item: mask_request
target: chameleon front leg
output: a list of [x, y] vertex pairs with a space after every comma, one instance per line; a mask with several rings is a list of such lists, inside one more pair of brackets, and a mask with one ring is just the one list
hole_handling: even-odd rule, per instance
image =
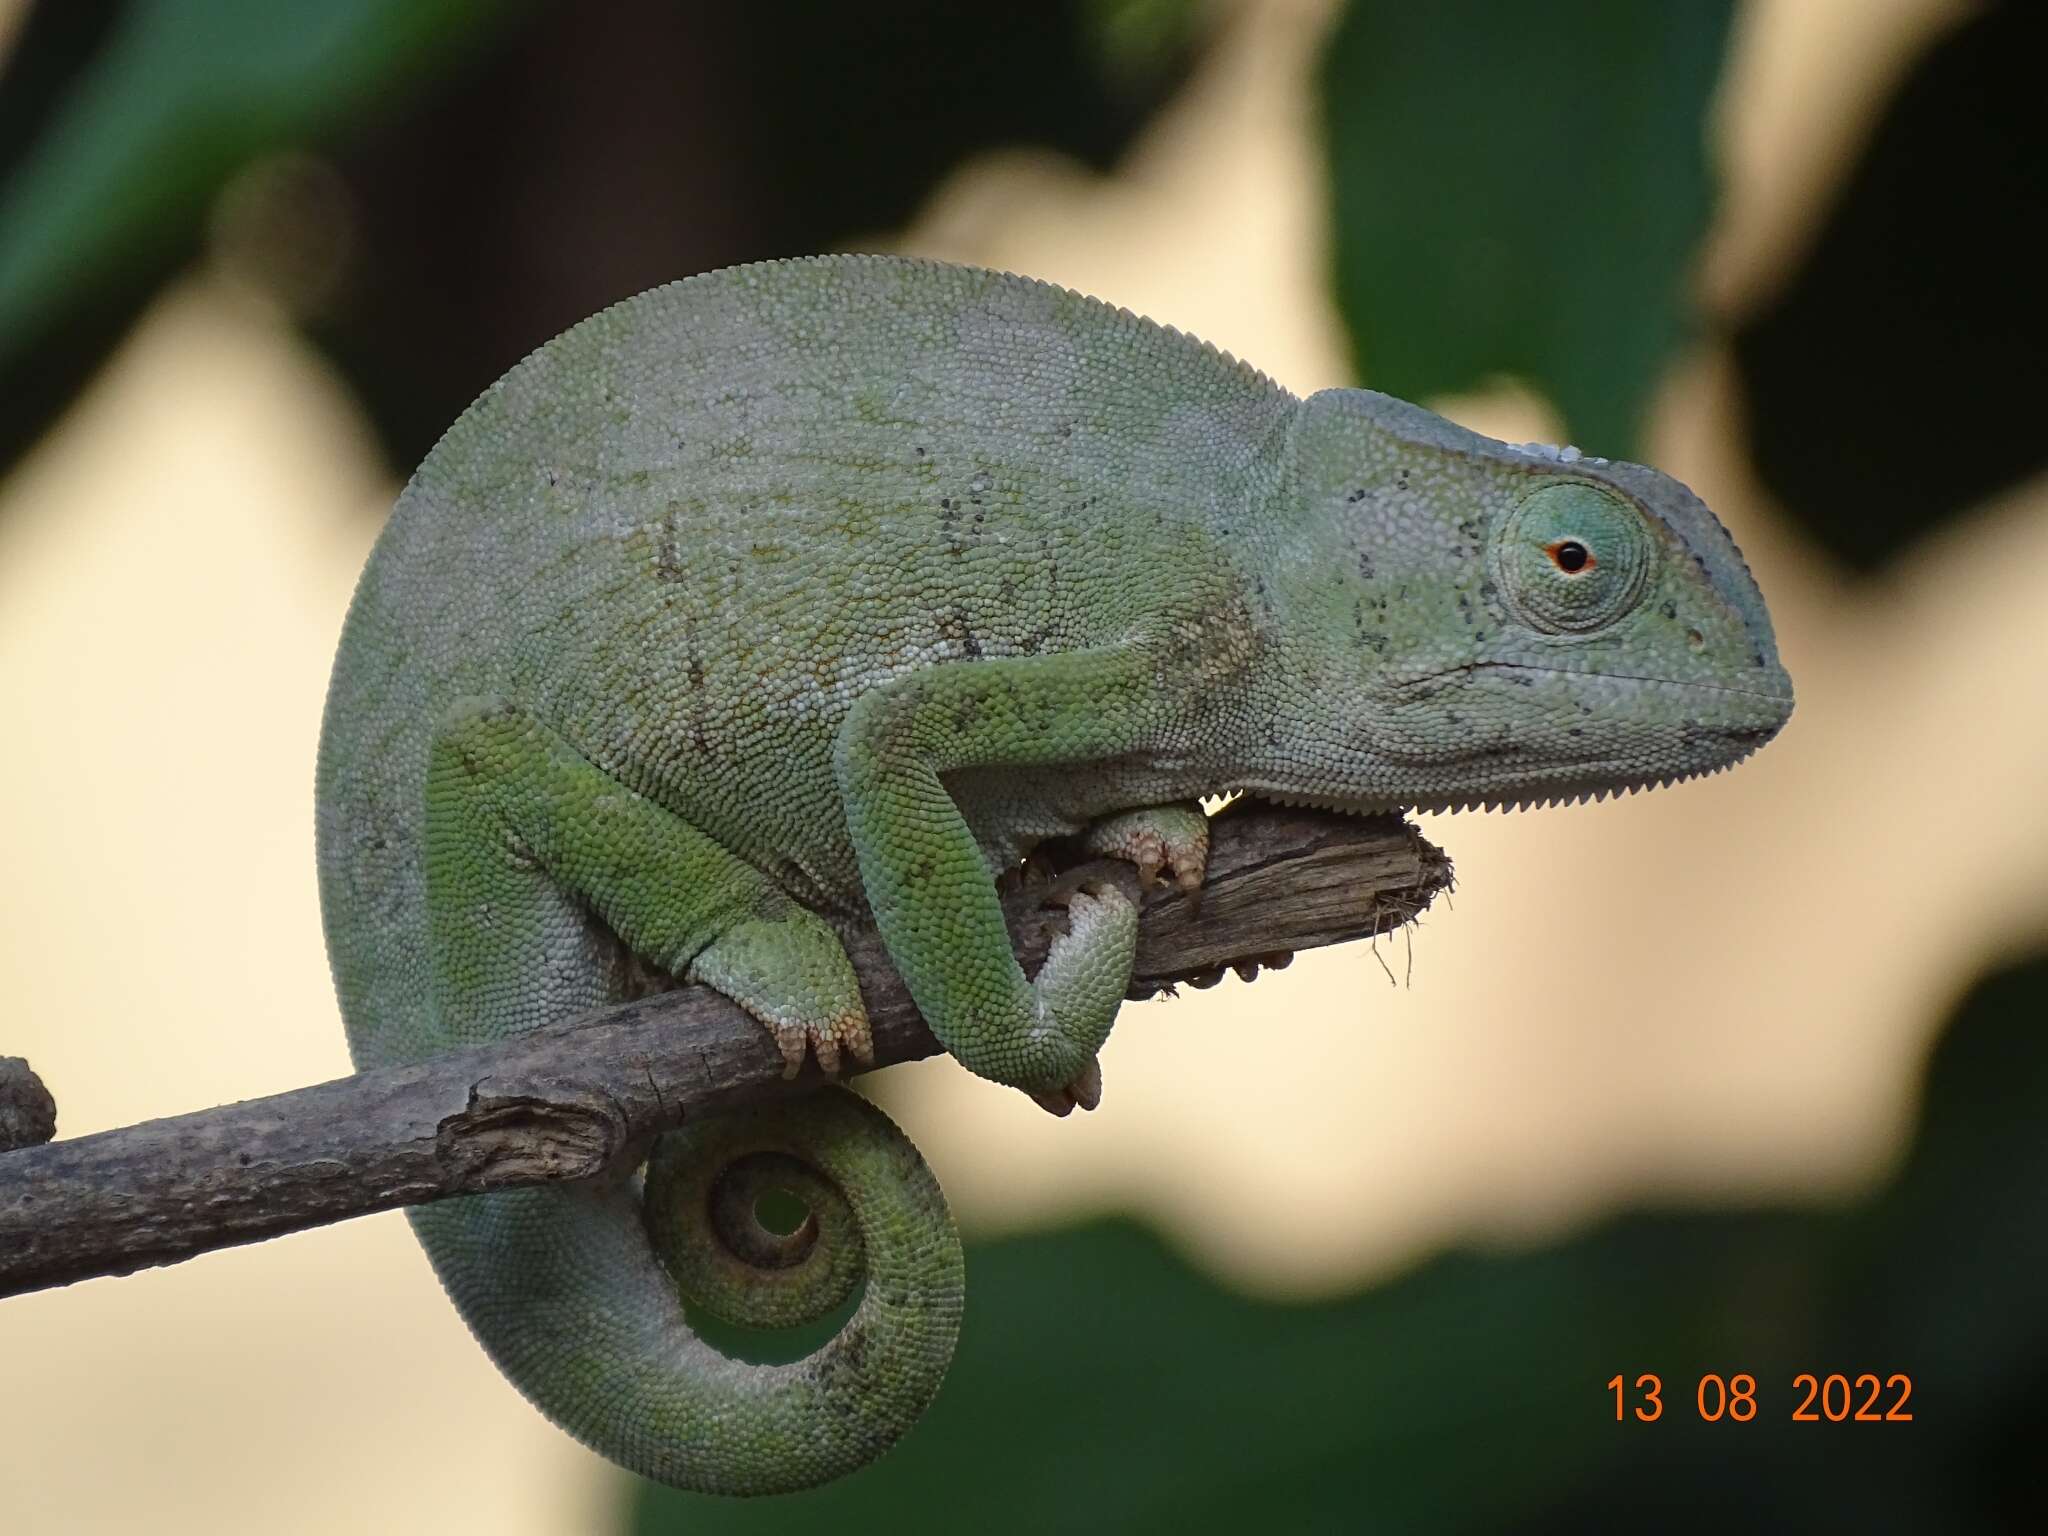
[[[410, 1216], [448, 1292], [492, 1358], [532, 1401], [572, 1434], [633, 1471], [683, 1488], [755, 1494], [813, 1486], [872, 1460], [918, 1417], [942, 1381], [958, 1330], [964, 1277], [960, 1245], [936, 1182], [914, 1148], [873, 1105], [836, 1089], [802, 1099], [697, 1117], [655, 1143], [641, 1200], [628, 1175], [521, 1189], [418, 1207]], [[454, 711], [431, 746], [424, 841], [433, 1005], [448, 1044], [514, 1034], [599, 1000], [614, 983], [587, 924], [591, 911], [645, 960], [710, 983], [769, 1025], [795, 1064], [809, 1039], [828, 1068], [841, 1048], [866, 1055], [866, 1023], [852, 969], [830, 928], [693, 825], [628, 789], [531, 716], [508, 705], [477, 700]], [[741, 1326], [780, 1327], [830, 1313], [864, 1272], [868, 1282], [854, 1316], [817, 1353], [786, 1365], [750, 1365], [721, 1355], [692, 1332], [681, 1298]], [[770, 1188], [795, 1192], [812, 1218], [784, 1237], [765, 1231], [754, 1214], [757, 1195]]]
[[1098, 650], [944, 665], [906, 675], [866, 694], [851, 708], [836, 738], [834, 767], [864, 887], [884, 943], [925, 1019], [949, 1052], [975, 1073], [1023, 1089], [1057, 1113], [1096, 1102], [1101, 1085], [1095, 1058], [1128, 988], [1137, 932], [1137, 909], [1116, 889], [1074, 896], [1069, 905], [1070, 931], [1055, 942], [1035, 981], [1025, 979], [1013, 955], [991, 876], [968, 826], [942, 782], [943, 773], [973, 767], [1088, 763], [1143, 750], [1161, 713], [1155, 660], [1135, 644]]

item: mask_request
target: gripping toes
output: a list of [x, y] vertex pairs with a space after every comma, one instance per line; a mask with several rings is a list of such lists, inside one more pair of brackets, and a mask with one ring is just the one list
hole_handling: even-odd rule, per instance
[[1067, 904], [1068, 931], [1055, 938], [1032, 986], [1045, 1017], [1069, 1049], [1060, 1054], [1068, 1060], [1060, 1078], [1046, 1087], [1027, 1089], [1036, 1102], [1056, 1115], [1065, 1115], [1077, 1106], [1092, 1110], [1101, 1098], [1101, 1075], [1095, 1052], [1108, 1035], [1127, 988], [1135, 955], [1138, 921], [1137, 908], [1113, 885], [1078, 891]]
[[1183, 891], [1196, 891], [1203, 881], [1209, 848], [1208, 819], [1197, 805], [1174, 804], [1142, 808], [1107, 817], [1091, 825], [1082, 840], [1088, 852], [1121, 859], [1137, 866], [1141, 888], [1149, 891], [1165, 871]]
[[690, 962], [688, 975], [736, 1002], [769, 1029], [785, 1062], [785, 1077], [796, 1077], [809, 1050], [826, 1074], [838, 1074], [845, 1055], [864, 1066], [873, 1066], [872, 1037], [854, 972], [836, 935], [815, 915], [794, 907], [774, 916], [750, 918], [731, 926]]

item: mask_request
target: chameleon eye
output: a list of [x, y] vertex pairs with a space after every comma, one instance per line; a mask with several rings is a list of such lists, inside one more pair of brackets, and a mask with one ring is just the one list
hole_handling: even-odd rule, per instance
[[1528, 493], [1502, 523], [1491, 557], [1510, 609], [1531, 628], [1551, 634], [1587, 633], [1607, 627], [1634, 606], [1644, 592], [1655, 544], [1641, 513], [1631, 502], [1601, 486], [1582, 481], [1550, 480]]
[[1558, 568], [1568, 574], [1574, 575], [1597, 564], [1589, 550], [1580, 541], [1567, 539], [1554, 542], [1549, 546], [1547, 551]]

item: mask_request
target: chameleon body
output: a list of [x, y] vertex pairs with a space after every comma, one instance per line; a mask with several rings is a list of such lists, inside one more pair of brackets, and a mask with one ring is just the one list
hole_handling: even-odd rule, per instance
[[[1690, 492], [1652, 469], [1490, 441], [1382, 394], [1332, 389], [1303, 400], [1200, 341], [1065, 290], [1008, 275], [896, 258], [836, 257], [738, 267], [647, 292], [574, 327], [514, 367], [455, 424], [409, 482], [359, 584], [333, 674], [319, 763], [318, 846], [330, 955], [357, 1064], [397, 1063], [527, 1029], [620, 998], [659, 975], [707, 983], [757, 1016], [796, 1065], [867, 1056], [866, 1020], [839, 934], [872, 921], [936, 1035], [966, 1067], [1063, 1112], [1098, 1096], [1096, 1058], [1129, 980], [1137, 914], [1114, 890], [1074, 897], [1070, 930], [1031, 979], [1011, 957], [992, 877], [1054, 834], [1198, 883], [1206, 846], [1198, 796], [1227, 789], [1352, 811], [1574, 799], [1724, 768], [1772, 736], [1792, 704], [1762, 599], [1727, 532]], [[963, 1265], [941, 1195], [915, 1151], [873, 1108], [836, 1089], [784, 1106], [696, 1120], [658, 1145], [643, 1176], [474, 1197], [415, 1210], [412, 1220], [455, 1304], [511, 1379], [565, 1429], [642, 1474], [686, 1487], [755, 1493], [819, 1483], [879, 1455], [937, 1390], [959, 1324]], [[859, 1310], [817, 1355], [778, 1367], [727, 1360], [692, 1333], [677, 1295], [745, 1323], [786, 1323], [840, 1305], [866, 1273]], [[768, 1187], [795, 1191], [814, 1221], [780, 1238], [754, 1220], [752, 1199]]]

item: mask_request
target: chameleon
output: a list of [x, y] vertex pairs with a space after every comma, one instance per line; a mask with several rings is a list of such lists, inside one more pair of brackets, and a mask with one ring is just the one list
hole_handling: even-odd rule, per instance
[[[1731, 536], [1694, 494], [1656, 470], [1555, 447], [1498, 443], [1380, 392], [1334, 387], [1301, 398], [1205, 342], [1052, 284], [930, 260], [850, 255], [764, 262], [688, 278], [623, 301], [540, 346], [457, 419], [404, 488], [353, 595], [327, 697], [316, 778], [323, 925], [352, 1058], [366, 1069], [506, 1037], [664, 984], [703, 983], [768, 1029], [791, 1071], [869, 1063], [872, 1043], [844, 936], [872, 924], [932, 1032], [963, 1067], [1061, 1113], [1098, 1103], [1100, 1050], [1130, 982], [1138, 912], [1113, 885], [1072, 893], [1066, 930], [1028, 978], [1010, 951], [994, 882], [1054, 836], [1198, 889], [1208, 846], [1201, 797], [1233, 792], [1358, 814], [1586, 800], [1728, 768], [1774, 736], [1793, 705], [1764, 601]], [[880, 1110], [835, 1084], [787, 1102], [691, 1117], [619, 1176], [459, 1198], [408, 1213], [441, 1283], [491, 1358], [544, 1414], [615, 1463], [677, 1487], [750, 1495], [811, 1486], [865, 1465], [918, 1418], [944, 1377], [962, 1317], [963, 1252], [931, 1170]], [[787, 1364], [747, 1364], [713, 1349], [694, 1319], [781, 1327], [848, 1307], [852, 1315], [814, 1354]], [[810, 1214], [778, 1234], [756, 1212], [767, 1190], [790, 1191]]]

